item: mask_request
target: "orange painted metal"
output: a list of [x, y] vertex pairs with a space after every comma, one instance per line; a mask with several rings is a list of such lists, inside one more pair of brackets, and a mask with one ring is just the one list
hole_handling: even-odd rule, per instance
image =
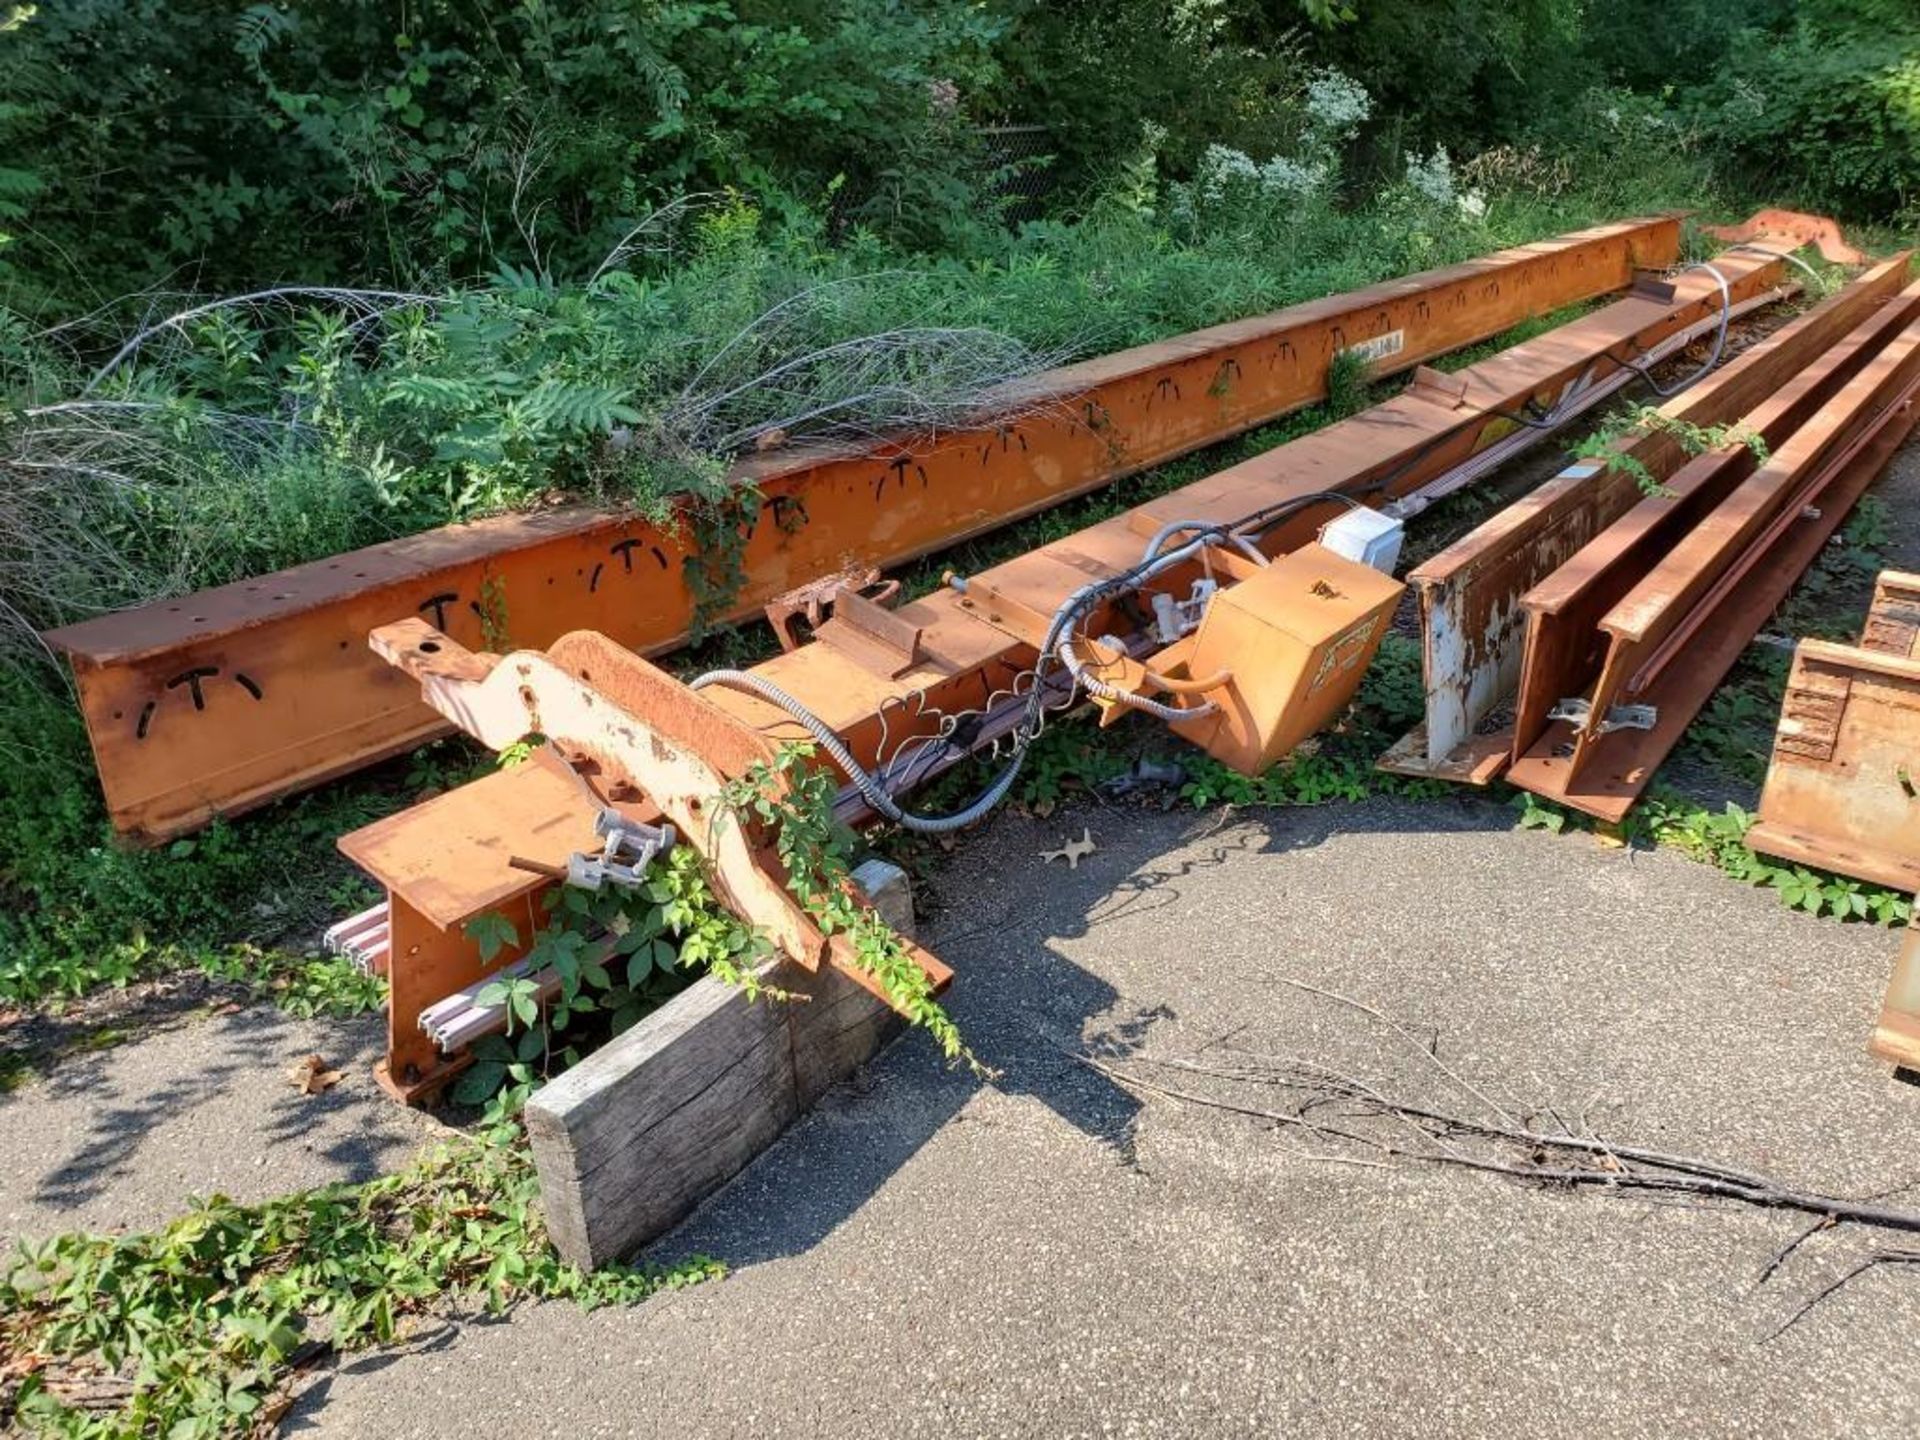
[[[1070, 594], [1092, 581], [1116, 577], [1136, 565], [1153, 534], [1175, 523], [1232, 524], [1271, 506], [1313, 504], [1259, 535], [1259, 549], [1272, 556], [1301, 548], [1343, 506], [1311, 499], [1324, 490], [1378, 503], [1441, 475], [1514, 428], [1506, 414], [1531, 401], [1548, 407], [1577, 378], [1640, 352], [1719, 306], [1718, 285], [1697, 275], [1683, 278], [1669, 297], [1630, 297], [1446, 378], [1445, 398], [1433, 398], [1438, 385], [1422, 385], [1350, 418], [967, 579], [964, 593], [942, 591], [898, 608], [893, 619], [916, 636], [914, 658], [902, 667], [825, 642], [809, 645], [754, 666], [754, 673], [789, 694], [838, 734], [865, 768], [883, 767], [909, 746], [939, 743], [957, 721], [1017, 691], [1055, 612]], [[712, 702], [773, 741], [803, 740], [807, 733], [779, 707], [754, 695], [714, 689]], [[1779, 262], [1744, 256], [1726, 265], [1737, 299], [1777, 283]], [[1243, 675], [1231, 656], [1195, 658], [1189, 644], [1177, 669], [1168, 659], [1148, 658], [1148, 666], [1183, 679], [1222, 668]], [[1088, 634], [1139, 632], [1140, 617], [1111, 602], [1086, 616]], [[1198, 560], [1155, 579], [1148, 592], [1183, 598], [1205, 569]], [[1245, 743], [1251, 729], [1236, 740], [1220, 739], [1234, 763], [1261, 764], [1273, 758], [1269, 745]], [[1222, 552], [1209, 562], [1220, 576], [1238, 580], [1246, 563]]]
[[[1519, 684], [1528, 615], [1520, 600], [1644, 498], [1638, 476], [1664, 485], [1689, 457], [1673, 431], [1678, 426], [1712, 427], [1742, 420], [1896, 293], [1907, 279], [1909, 256], [1903, 252], [1752, 345], [1658, 409], [1666, 428], [1653, 427], [1617, 440], [1611, 450], [1626, 462], [1616, 467], [1582, 460], [1408, 573], [1421, 605], [1426, 719], [1380, 759], [1384, 770], [1485, 785], [1506, 769], [1513, 752], [1512, 702]], [[1569, 680], [1550, 680], [1559, 695], [1572, 692]]]
[[1909, 924], [1869, 1044], [1870, 1053], [1903, 1069], [1920, 1070], [1920, 933]]
[[1790, 251], [1809, 244], [1815, 246], [1824, 259], [1837, 264], [1858, 265], [1866, 258], [1859, 250], [1845, 242], [1839, 225], [1829, 217], [1781, 209], [1763, 209], [1737, 226], [1701, 226], [1703, 233], [1723, 241], [1779, 245]]
[[[468, 646], [503, 626], [512, 643], [538, 646], [588, 626], [637, 651], [654, 652], [681, 642], [695, 613], [683, 567], [698, 543], [685, 522], [653, 525], [630, 515], [574, 507], [453, 527], [63, 628], [47, 638], [70, 659], [113, 824], [141, 841], [164, 839], [400, 752], [447, 729], [404, 680], [366, 651], [365, 636], [378, 626], [417, 616]], [[762, 501], [741, 558], [748, 580], [733, 604], [736, 618], [800, 584], [850, 564], [889, 565], [941, 548], [1319, 400], [1332, 357], [1360, 346], [1383, 374], [1494, 334], [1525, 318], [1629, 285], [1638, 267], [1666, 265], [1678, 252], [1679, 218], [1668, 216], [1601, 227], [1064, 368], [993, 397], [977, 428], [862, 447], [771, 452], [738, 465], [731, 483]]]
[[[811, 970], [829, 962], [881, 999], [892, 1001], [879, 981], [862, 965], [845, 934], [825, 935], [792, 895], [774, 847], [748, 817], [729, 812], [720, 801], [725, 785], [775, 758], [765, 739], [646, 661], [592, 631], [561, 636], [547, 651], [516, 651], [503, 657], [474, 654], [421, 620], [410, 620], [376, 630], [369, 641], [376, 652], [419, 685], [424, 699], [468, 734], [497, 751], [535, 733], [546, 736], [548, 749], [586, 777], [609, 799], [656, 806], [707, 861], [715, 894], [727, 907], [767, 936], [788, 958]], [[929, 953], [908, 941], [909, 950], [938, 988], [950, 981], [951, 971]]]
[[[1622, 819], [1715, 686], [1914, 426], [1920, 385], [1920, 323], [1914, 323], [1886, 346], [1837, 395], [1703, 519], [1600, 623], [1608, 647], [1584, 725], [1558, 719], [1508, 772], [1509, 781], [1612, 822]], [[1644, 722], [1609, 728], [1612, 718], [1630, 705], [1649, 707]]]
[[[418, 1024], [423, 1009], [521, 958], [544, 916], [536, 901], [549, 883], [508, 863], [514, 855], [561, 867], [573, 851], [596, 851], [595, 808], [587, 794], [551, 756], [537, 751], [533, 761], [493, 774], [342, 837], [339, 849], [386, 888], [390, 942], [388, 954], [388, 1049], [375, 1077], [395, 1097], [412, 1104], [435, 1093], [469, 1061], [467, 1056], [443, 1057]], [[463, 926], [483, 914], [499, 914], [513, 925], [518, 941], [485, 962]]]
[[1748, 831], [1747, 844], [1757, 851], [1911, 892], [1920, 891], [1920, 576], [1887, 571], [1880, 576], [1859, 646], [1803, 641], [1796, 650], [1756, 824]]
[[[1584, 694], [1597, 672], [1606, 646], [1601, 622], [1759, 462], [1749, 446], [1735, 445], [1695, 457], [1667, 476], [1661, 495], [1644, 496], [1520, 598], [1525, 634], [1517, 703], [1511, 730], [1511, 757], [1517, 760], [1536, 744], [1548, 728], [1550, 712], [1564, 699]], [[1920, 286], [1911, 286], [1867, 314], [1846, 335], [1741, 418], [1772, 447], [1781, 444], [1864, 369], [1894, 336], [1920, 313]]]
[[1309, 543], [1215, 594], [1181, 659], [1189, 674], [1230, 674], [1227, 684], [1209, 694], [1219, 708], [1211, 717], [1175, 724], [1174, 731], [1242, 774], [1259, 775], [1307, 738], [1334, 721], [1348, 704], [1379, 647], [1404, 587], [1384, 574]]
[[809, 582], [768, 601], [763, 611], [783, 650], [794, 650], [826, 622], [841, 595], [851, 592], [883, 606], [896, 604], [900, 594], [900, 581], [885, 579], [878, 568], [870, 565], [859, 565]]

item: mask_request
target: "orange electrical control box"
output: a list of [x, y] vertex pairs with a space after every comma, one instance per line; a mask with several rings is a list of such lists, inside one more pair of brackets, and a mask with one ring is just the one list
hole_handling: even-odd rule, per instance
[[1328, 725], [1348, 703], [1381, 642], [1404, 586], [1385, 574], [1310, 543], [1212, 596], [1195, 633], [1181, 644], [1184, 671], [1195, 676], [1231, 671], [1231, 683], [1207, 695], [1219, 705], [1216, 714], [1175, 725], [1176, 732], [1241, 773], [1258, 775], [1308, 737]]

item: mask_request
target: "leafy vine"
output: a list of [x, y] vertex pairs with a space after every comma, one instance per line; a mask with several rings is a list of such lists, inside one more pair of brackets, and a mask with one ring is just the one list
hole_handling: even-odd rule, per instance
[[747, 578], [744, 560], [747, 545], [759, 518], [763, 498], [757, 489], [741, 486], [728, 488], [719, 494], [697, 494], [686, 510], [693, 541], [683, 565], [684, 580], [694, 602], [689, 627], [689, 639], [696, 644], [718, 627], [741, 593]]
[[[582, 1044], [625, 1031], [703, 972], [757, 997], [783, 994], [760, 980], [755, 969], [772, 952], [768, 942], [718, 903], [697, 850], [682, 844], [655, 863], [639, 889], [608, 888], [596, 893], [563, 885], [553, 887], [542, 900], [548, 919], [528, 940], [523, 962], [498, 976], [478, 992], [479, 1004], [503, 1006], [509, 1019], [506, 1034], [485, 1036], [472, 1045], [474, 1061], [453, 1089], [455, 1099], [510, 1112], [539, 1081], [579, 1061]], [[503, 914], [491, 911], [467, 923], [465, 930], [486, 964], [522, 942], [515, 924]]]
[[992, 1078], [994, 1073], [966, 1045], [955, 1022], [935, 998], [933, 983], [901, 936], [869, 905], [863, 902], [851, 882], [852, 835], [832, 815], [835, 788], [830, 772], [812, 762], [812, 746], [788, 744], [770, 763], [758, 763], [726, 787], [722, 800], [735, 815], [755, 818], [772, 826], [777, 853], [786, 870], [788, 887], [826, 935], [845, 934], [861, 969], [876, 980], [894, 1009], [912, 1024], [926, 1031], [949, 1061], [966, 1064], [977, 1077]]
[[1653, 406], [1640, 406], [1610, 417], [1591, 434], [1569, 448], [1573, 457], [1598, 463], [1608, 470], [1629, 475], [1644, 496], [1669, 498], [1674, 492], [1656, 479], [1646, 465], [1621, 444], [1622, 440], [1644, 438], [1657, 433], [1671, 436], [1689, 458], [1733, 444], [1746, 445], [1758, 463], [1765, 464], [1771, 452], [1761, 434], [1739, 424], [1704, 426], [1664, 414]]

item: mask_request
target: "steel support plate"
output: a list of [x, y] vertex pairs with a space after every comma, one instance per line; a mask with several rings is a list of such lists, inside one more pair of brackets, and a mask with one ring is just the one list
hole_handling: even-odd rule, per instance
[[1910, 892], [1920, 891], [1920, 658], [1916, 658], [1916, 577], [1887, 573], [1880, 578], [1859, 647], [1804, 640], [1796, 650], [1756, 823], [1746, 841], [1756, 851]]
[[1905, 935], [1869, 1046], [1871, 1053], [1904, 1069], [1920, 1070], [1920, 932], [1910, 926]]

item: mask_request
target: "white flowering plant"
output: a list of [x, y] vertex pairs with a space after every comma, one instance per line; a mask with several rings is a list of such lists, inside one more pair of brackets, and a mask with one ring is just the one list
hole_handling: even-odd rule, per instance
[[1274, 154], [1261, 161], [1241, 150], [1219, 144], [1207, 146], [1190, 180], [1168, 185], [1169, 213], [1176, 226], [1187, 232], [1255, 229], [1330, 203], [1340, 177], [1340, 151], [1372, 114], [1373, 100], [1363, 84], [1330, 67], [1313, 73], [1298, 98], [1298, 136], [1291, 154]]
[[1404, 154], [1404, 177], [1406, 189], [1425, 202], [1437, 218], [1473, 225], [1484, 222], [1489, 206], [1484, 191], [1466, 185], [1456, 172], [1451, 156], [1444, 146], [1436, 146], [1430, 155], [1424, 157], [1412, 151]]

